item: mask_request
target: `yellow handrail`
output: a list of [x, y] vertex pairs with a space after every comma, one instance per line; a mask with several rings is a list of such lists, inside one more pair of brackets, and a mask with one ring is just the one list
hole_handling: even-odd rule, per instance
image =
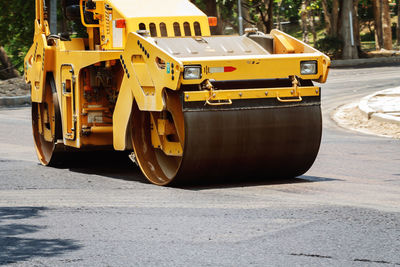
[[83, 1], [85, 0], [80, 0], [80, 9], [81, 21], [83, 25], [84, 26], [88, 28], [93, 28], [100, 27], [100, 25], [98, 24], [88, 24], [85, 22], [83, 10]]
[[278, 96], [276, 96], [278, 100], [278, 101], [283, 102], [301, 102], [303, 100], [300, 94], [299, 93], [298, 97], [293, 99], [294, 98], [284, 99], [280, 98], [279, 94], [276, 95]]

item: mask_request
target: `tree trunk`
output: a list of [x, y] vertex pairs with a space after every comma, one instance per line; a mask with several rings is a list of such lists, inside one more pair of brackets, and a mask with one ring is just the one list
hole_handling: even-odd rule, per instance
[[281, 22], [281, 14], [282, 6], [284, 1], [282, 0], [280, 0], [280, 1], [278, 5], [278, 10], [276, 18], [277, 16], [277, 27], [279, 30], [283, 31], [283, 28]]
[[313, 12], [314, 14], [313, 10], [308, 10], [308, 17], [307, 15], [308, 22], [311, 32], [313, 36], [313, 39], [314, 45], [317, 40], [317, 35], [314, 24], [315, 18]]
[[256, 25], [257, 29], [262, 32], [266, 32], [266, 29], [264, 24], [262, 20], [259, 20]]
[[357, 49], [357, 50], [360, 54], [361, 50], [361, 44], [360, 27], [358, 13], [358, 6], [359, 0], [354, 0], [353, 5], [353, 26], [354, 30], [355, 42]]
[[217, 16], [217, 5], [216, 0], [207, 0], [205, 1], [206, 3], [206, 12], [208, 16]]
[[264, 0], [264, 4], [266, 12], [265, 13], [264, 23], [266, 30], [267, 34], [268, 33], [273, 29], [273, 0]]
[[276, 15], [276, 24], [277, 22], [276, 28], [282, 31], [281, 23], [280, 10], [280, 5], [278, 5], [278, 11]]
[[282, 31], [281, 23], [280, 18], [280, 14], [277, 14], [276, 19], [276, 28]]
[[391, 22], [389, 6], [389, 0], [383, 0], [382, 3], [382, 27], [383, 41], [383, 45], [384, 49], [388, 50], [392, 50], [392, 39]]
[[383, 42], [382, 23], [382, 10], [381, 1], [383, 0], [373, 0], [373, 8], [375, 24], [375, 37], [376, 49], [379, 50], [383, 47]]
[[325, 22], [326, 26], [326, 32], [328, 36], [332, 36], [334, 37], [338, 36], [338, 27], [339, 7], [339, 0], [333, 0], [332, 3], [332, 9], [330, 13], [328, 6], [328, 1], [326, 0], [321, 0], [324, 13]]
[[243, 30], [245, 30], [247, 28], [252, 28], [255, 26], [248, 22], [252, 21], [251, 20], [249, 11], [249, 7], [247, 5], [243, 5], [242, 3], [242, 9], [243, 25]]
[[20, 76], [18, 72], [12, 65], [12, 64], [3, 47], [0, 46], [0, 79], [3, 80], [4, 80]]
[[222, 34], [222, 23], [221, 18], [218, 13], [217, 5], [216, 0], [206, 0], [206, 12], [207, 16], [211, 16], [219, 18], [218, 19], [218, 26], [209, 28], [211, 29], [211, 34], [214, 35], [218, 35]]
[[300, 14], [301, 20], [302, 29], [303, 33], [303, 42], [308, 43], [309, 43], [308, 34], [307, 16], [307, 12], [308, 0], [303, 0], [302, 2]]
[[354, 59], [358, 58], [358, 52], [356, 47], [354, 43], [353, 45], [351, 41], [353, 39], [354, 41], [354, 33], [352, 37], [351, 35], [351, 31], [350, 16], [350, 12], [354, 13], [353, 12], [353, 0], [343, 0], [342, 4], [341, 17], [341, 38], [343, 42], [343, 52], [342, 50], [343, 56], [342, 54], [343, 59]]
[[397, 13], [398, 17], [397, 24], [397, 45], [400, 46], [400, 0], [397, 5]]
[[328, 36], [332, 35], [332, 21], [331, 23], [332, 18], [331, 14], [328, 9], [328, 5], [327, 0], [321, 0], [324, 13], [325, 25], [326, 32]]
[[338, 28], [339, 19], [338, 21], [339, 15], [339, 0], [333, 0], [332, 5], [332, 23], [331, 21], [332, 28], [332, 36], [337, 37], [338, 35]]

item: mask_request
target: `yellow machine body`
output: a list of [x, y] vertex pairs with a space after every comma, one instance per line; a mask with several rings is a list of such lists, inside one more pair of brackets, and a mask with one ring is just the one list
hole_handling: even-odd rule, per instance
[[[271, 114], [251, 113], [242, 110], [290, 109], [297, 108], [308, 99], [318, 99], [314, 102], [319, 105], [320, 88], [313, 85], [311, 81], [326, 82], [330, 61], [328, 57], [313, 48], [278, 30], [274, 30], [268, 35], [255, 32], [242, 36], [211, 36], [208, 17], [187, 0], [119, 0], [67, 1], [65, 8], [81, 15], [78, 21], [86, 32], [86, 36], [65, 38], [50, 33], [44, 6], [46, 1], [36, 0], [35, 40], [25, 59], [25, 79], [31, 86], [33, 130], [38, 157], [43, 165], [52, 165], [68, 146], [79, 149], [112, 147], [116, 150], [132, 150], [146, 177], [153, 183], [163, 185], [171, 183], [174, 178], [192, 174], [183, 171], [190, 168], [190, 150], [197, 137], [188, 128], [192, 123], [192, 117], [204, 124], [202, 117], [196, 115], [214, 116], [210, 121], [210, 128], [215, 128], [222, 123], [217, 117], [235, 113], [233, 120], [243, 115], [260, 118], [254, 125], [262, 123], [273, 124], [261, 118]], [[312, 62], [312, 73], [303, 73], [302, 64]], [[210, 141], [210, 146], [220, 146], [224, 151], [224, 141]], [[246, 147], [246, 139], [236, 137], [241, 146]], [[185, 75], [191, 71], [197, 72], [195, 77]], [[257, 131], [268, 131], [262, 127], [254, 126]], [[297, 174], [308, 168], [303, 167], [293, 172]], [[207, 169], [207, 159], [201, 165]], [[225, 131], [235, 133], [234, 127]], [[316, 118], [316, 128], [321, 128]], [[229, 161], [229, 156], [220, 160]], [[210, 130], [210, 137], [215, 134]]]

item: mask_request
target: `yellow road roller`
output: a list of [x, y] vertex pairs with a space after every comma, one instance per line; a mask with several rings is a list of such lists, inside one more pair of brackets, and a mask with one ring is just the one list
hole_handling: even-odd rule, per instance
[[325, 83], [331, 61], [328, 57], [310, 46], [278, 30], [265, 34], [249, 28], [243, 36], [211, 36], [210, 28], [215, 22], [187, 0], [63, 0], [59, 14], [63, 14], [63, 28], [58, 35], [51, 32], [49, 24], [51, 17], [50, 0], [36, 0], [35, 34], [33, 44], [25, 58], [25, 77], [31, 88], [33, 136], [40, 164], [51, 166], [58, 163], [71, 148], [76, 151], [113, 149], [119, 151], [129, 151], [149, 181], [159, 186], [208, 179], [259, 177], [294, 177], [304, 174], [312, 165], [318, 153], [321, 139], [322, 125], [320, 102], [321, 89], [312, 82]]

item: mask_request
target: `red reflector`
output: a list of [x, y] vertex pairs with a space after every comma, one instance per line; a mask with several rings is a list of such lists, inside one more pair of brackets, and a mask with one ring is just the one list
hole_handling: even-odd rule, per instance
[[236, 70], [236, 68], [231, 66], [226, 66], [228, 67], [210, 67], [209, 70], [210, 73], [217, 73], [232, 72]]
[[126, 26], [126, 24], [125, 19], [117, 19], [116, 22], [116, 28], [125, 28]]
[[236, 70], [236, 68], [231, 66], [227, 66], [229, 67], [224, 67], [224, 72], [232, 72]]
[[218, 25], [218, 22], [217, 17], [208, 17], [209, 25], [209, 26], [213, 27]]

